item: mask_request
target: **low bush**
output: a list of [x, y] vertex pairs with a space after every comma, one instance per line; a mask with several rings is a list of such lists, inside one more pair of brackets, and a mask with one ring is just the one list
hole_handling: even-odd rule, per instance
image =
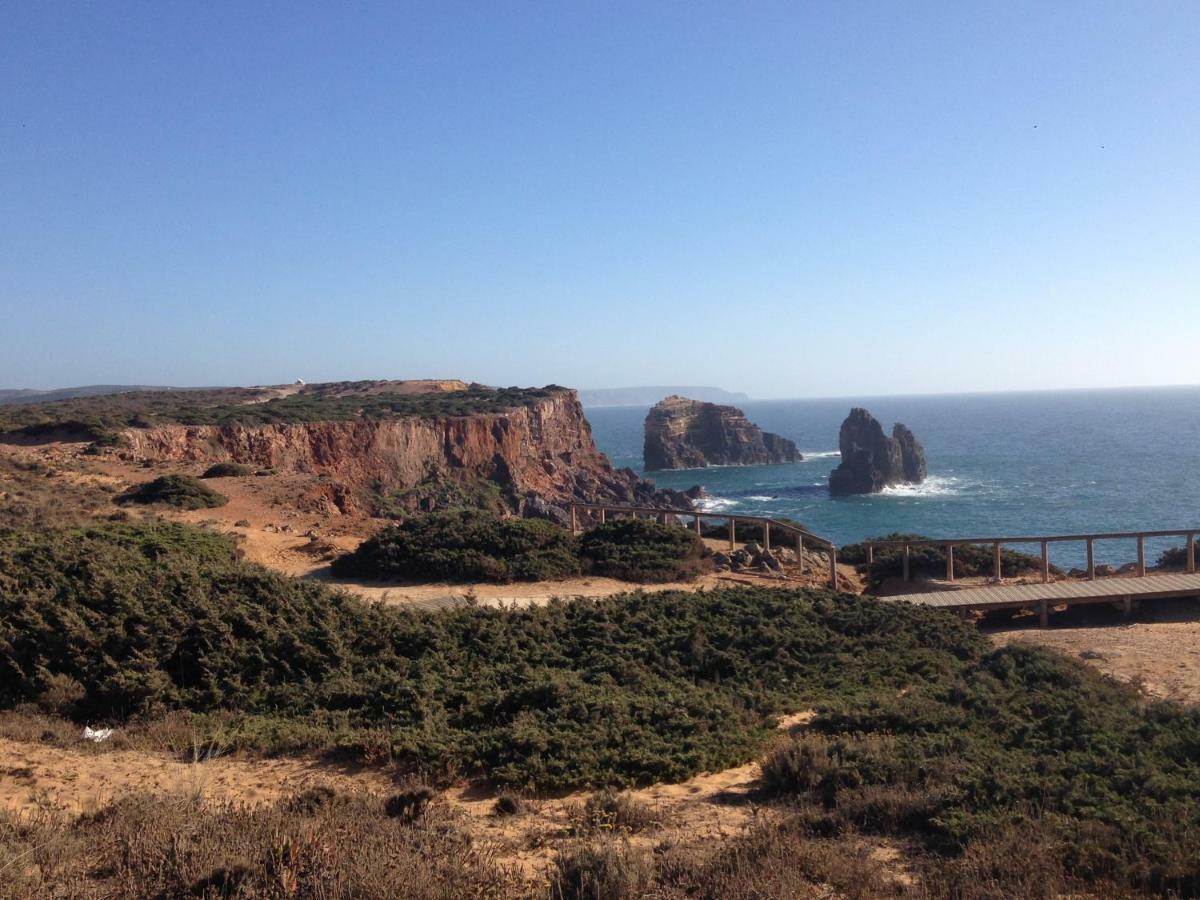
[[197, 478], [187, 475], [173, 474], [160, 477], [148, 482], [137, 485], [115, 499], [120, 503], [148, 504], [161, 503], [182, 510], [222, 507], [228, 502], [228, 498], [203, 484]]
[[432, 579], [460, 582], [486, 581], [493, 582], [560, 580], [580, 573], [576, 536], [560, 526], [545, 520], [504, 518], [479, 510], [455, 510], [411, 517], [403, 523], [383, 529], [352, 552], [333, 561], [332, 570], [337, 576], [370, 579]]
[[560, 853], [550, 880], [550, 900], [635, 900], [646, 896], [654, 881], [655, 868], [647, 851], [631, 846], [628, 841], [608, 840], [568, 847]]
[[[994, 573], [993, 549], [985, 545], [961, 545], [954, 548], [955, 577], [991, 577]], [[947, 554], [944, 548], [933, 546], [915, 546], [910, 549], [910, 573], [943, 577], [946, 571]], [[877, 548], [874, 552], [870, 573], [873, 585], [887, 578], [903, 575], [903, 553], [901, 548]], [[1041, 573], [1041, 557], [1001, 547], [1001, 570], [1003, 577], [1010, 578], [1024, 574]], [[839, 547], [839, 561], [866, 570], [868, 553], [864, 542]], [[925, 540], [921, 535], [894, 533], [871, 539], [876, 541]], [[1051, 566], [1051, 573], [1062, 574], [1059, 568]]]
[[580, 812], [580, 821], [585, 830], [619, 831], [633, 833], [639, 832], [653, 828], [661, 824], [661, 817], [653, 808], [626, 793], [607, 789], [591, 795], [584, 804]]
[[[738, 522], [735, 531], [735, 538], [738, 543], [744, 544], [750, 542], [762, 543], [764, 539], [764, 529], [760, 524], [748, 522]], [[709, 522], [702, 525], [702, 536], [706, 538], [727, 540], [729, 532], [728, 522], [713, 523]], [[781, 545], [794, 546], [795, 534], [787, 529], [772, 527], [771, 532], [772, 546]], [[773, 520], [786, 525], [791, 525], [802, 530], [808, 530], [802, 523], [787, 517], [778, 517]]]
[[644, 519], [624, 518], [591, 529], [582, 535], [580, 550], [585, 570], [593, 574], [641, 583], [656, 583], [691, 580], [706, 570], [708, 551], [700, 538], [688, 529]]
[[834, 815], [844, 828], [897, 836], [919, 836], [931, 851], [958, 855], [1012, 827], [1032, 833], [1052, 831], [1067, 852], [1061, 863], [1066, 877], [1086, 882], [1117, 883], [1146, 893], [1194, 895], [1200, 886], [1200, 711], [1148, 703], [1134, 690], [1059, 654], [1020, 643], [991, 652], [947, 683], [929, 682], [899, 697], [829, 710], [810, 724], [815, 731], [774, 752], [763, 762], [764, 784], [769, 792], [817, 804]]
[[974, 631], [951, 616], [916, 607], [894, 606], [823, 592], [742, 589], [640, 593], [509, 610], [469, 606], [432, 614], [369, 604], [311, 581], [294, 580], [239, 561], [231, 539], [175, 524], [122, 523], [68, 531], [0, 531], [0, 709], [36, 702], [81, 721], [123, 725], [182, 709], [194, 713], [198, 740], [237, 749], [336, 750], [360, 760], [393, 760], [407, 770], [482, 775], [500, 784], [556, 788], [672, 780], [747, 762], [774, 732], [773, 715], [841, 697], [892, 693], [927, 679], [943, 679], [987, 646]]
[[333, 900], [385, 900], [398, 897], [426, 900], [475, 897], [508, 898], [527, 896], [518, 877], [479, 849], [450, 813], [434, 807], [424, 813], [418, 828], [387, 819], [380, 799], [358, 795], [335, 797], [313, 791], [270, 806], [215, 806], [185, 797], [126, 796], [94, 813], [76, 817], [46, 811], [21, 815], [0, 811], [0, 897], [22, 898], [51, 896], [145, 898], [254, 898], [317, 897]]
[[[1168, 548], [1161, 553], [1157, 560], [1156, 565], [1161, 568], [1185, 568], [1187, 565], [1187, 551], [1186, 546]], [[1193, 552], [1198, 560], [1200, 558], [1200, 547]]]
[[[772, 723], [781, 711], [817, 710], [805, 733], [764, 760], [764, 790], [793, 805], [786, 828], [755, 832], [708, 863], [653, 863], [611, 843], [565, 852], [553, 880], [560, 897], [600, 890], [678, 889], [693, 897], [779, 896], [807, 880], [832, 884], [848, 896], [875, 896], [875, 881], [855, 880], [853, 845], [831, 845], [861, 832], [894, 840], [928, 856], [917, 869], [932, 896], [1056, 894], [1197, 896], [1200, 888], [1200, 710], [1154, 701], [1061, 654], [1020, 644], [994, 650], [972, 627], [941, 611], [827, 592], [751, 588], [630, 594], [517, 609], [467, 607], [427, 614], [380, 606], [239, 562], [231, 540], [182, 525], [141, 523], [64, 530], [0, 530], [0, 708], [36, 703], [84, 722], [136, 725], [174, 709], [192, 712], [174, 728], [181, 749], [216, 746], [229, 750], [329, 748], [363, 760], [391, 760], [404, 770], [485, 777], [497, 783], [553, 789], [666, 781], [746, 763], [780, 736]], [[348, 798], [309, 794], [286, 813], [316, 823], [304, 832], [277, 810], [190, 812], [188, 854], [164, 858], [178, 830], [158, 805], [132, 802], [38, 838], [31, 822], [0, 818], [0, 860], [31, 852], [44, 884], [111, 878], [107, 896], [182, 895], [204, 880], [210, 894], [236, 881], [243, 896], [256, 896], [268, 832], [281, 860], [305, 861], [289, 878], [337, 878], [339, 852], [315, 853], [314, 846], [363, 848], [357, 872], [378, 871], [355, 896], [376, 896], [370, 886], [394, 875], [382, 859], [410, 860], [422, 878], [447, 878], [445, 896], [469, 895], [490, 872], [474, 850], [463, 856], [425, 793], [411, 791], [367, 811]], [[71, 739], [43, 713], [24, 712], [11, 728], [39, 740]], [[613, 794], [592, 802], [595, 823], [641, 821]], [[359, 814], [326, 843], [321, 829], [357, 808]], [[114, 846], [132, 854], [118, 867], [104, 864]], [[1036, 846], [1030, 861], [1012, 852], [1024, 838]], [[411, 882], [387, 883], [393, 895]]]
[[249, 466], [231, 462], [221, 462], [210, 466], [200, 477], [205, 479], [227, 477], [245, 477], [254, 474], [255, 469]]

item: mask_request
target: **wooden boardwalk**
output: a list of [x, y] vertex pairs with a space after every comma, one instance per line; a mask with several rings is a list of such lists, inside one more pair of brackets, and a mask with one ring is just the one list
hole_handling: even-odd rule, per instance
[[1033, 608], [1038, 610], [1040, 622], [1044, 627], [1048, 622], [1049, 610], [1056, 606], [1110, 602], [1123, 604], [1126, 615], [1130, 613], [1133, 601], [1147, 599], [1200, 596], [1200, 574], [1179, 573], [1138, 576], [1116, 576], [1087, 581], [1071, 579], [1043, 583], [994, 585], [895, 595], [878, 598], [884, 601], [901, 601], [959, 611], [963, 613], [1001, 609]]

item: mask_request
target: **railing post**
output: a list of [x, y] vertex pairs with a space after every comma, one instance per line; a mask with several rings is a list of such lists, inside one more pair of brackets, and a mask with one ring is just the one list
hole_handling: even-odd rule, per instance
[[764, 552], [770, 552], [770, 522], [763, 519], [763, 548]]
[[994, 575], [995, 582], [999, 584], [1002, 580], [1001, 551], [1000, 542], [995, 542], [993, 549]]
[[803, 534], [797, 531], [796, 542], [796, 552], [798, 569], [800, 574], [804, 575], [804, 543]]
[[1123, 599], [1123, 618], [1130, 618], [1132, 614], [1132, 596], [1125, 596]]
[[946, 577], [948, 581], [953, 582], [954, 580], [954, 544], [947, 544], [947, 560]]
[[830, 580], [831, 586], [835, 591], [837, 588], [837, 577], [836, 554], [836, 548], [831, 544], [829, 547], [830, 573]]
[[731, 552], [736, 549], [736, 517], [730, 516], [728, 521], [729, 537], [729, 548]]
[[910, 545], [906, 543], [903, 546], [903, 581], [907, 583], [910, 579]]
[[1041, 543], [1041, 574], [1043, 583], [1048, 583], [1050, 579], [1048, 553], [1048, 541], [1043, 540]]
[[1139, 534], [1137, 540], [1137, 571], [1138, 577], [1145, 577], [1146, 573], [1145, 548], [1145, 540], [1144, 535]]
[[702, 534], [701, 519], [700, 514], [695, 514], [694, 521], [695, 531], [698, 536]]
[[1039, 601], [1039, 625], [1044, 628], [1048, 626], [1048, 601], [1044, 600]]
[[1095, 580], [1094, 539], [1090, 537], [1086, 539], [1087, 547], [1087, 554], [1088, 580]]
[[572, 503], [570, 506], [570, 515], [571, 529], [572, 533], [578, 533], [578, 524], [577, 509], [576, 505]]
[[1195, 545], [1195, 533], [1188, 533], [1186, 543], [1186, 569], [1189, 574], [1194, 574], [1196, 570]]
[[606, 518], [607, 510], [605, 507], [601, 507], [599, 515], [600, 521], [602, 525], [606, 523]]

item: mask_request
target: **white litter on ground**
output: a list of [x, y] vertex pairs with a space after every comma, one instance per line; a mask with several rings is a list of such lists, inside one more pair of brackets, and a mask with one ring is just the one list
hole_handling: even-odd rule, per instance
[[83, 734], [83, 739], [95, 742], [101, 742], [109, 738], [115, 731], [110, 728], [93, 729], [86, 725]]

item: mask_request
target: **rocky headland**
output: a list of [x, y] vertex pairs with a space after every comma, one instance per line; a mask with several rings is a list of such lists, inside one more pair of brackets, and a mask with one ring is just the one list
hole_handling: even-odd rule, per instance
[[736, 407], [698, 401], [673, 394], [658, 403], [650, 411], [645, 421], [644, 454], [645, 470], [650, 471], [707, 467], [711, 465], [754, 465], [796, 462], [802, 459], [795, 443], [788, 439], [765, 431], [748, 421], [744, 413]]
[[309, 475], [300, 506], [350, 514], [377, 514], [475, 505], [567, 523], [570, 501], [691, 508], [692, 498], [678, 491], [660, 490], [628, 468], [618, 470], [596, 446], [575, 390], [558, 387], [499, 390], [456, 382], [358, 382], [289, 388], [123, 395], [40, 405], [25, 415], [38, 417], [11, 435], [25, 441], [60, 440], [63, 429], [97, 437], [96, 449], [130, 461], [198, 464], [235, 463], [269, 473]]
[[865, 408], [854, 408], [842, 424], [839, 435], [839, 448], [842, 460], [830, 475], [830, 493], [835, 496], [876, 493], [891, 485], [922, 483], [927, 474], [923, 447], [909, 428], [896, 422], [891, 437], [885, 434], [881, 425]]

